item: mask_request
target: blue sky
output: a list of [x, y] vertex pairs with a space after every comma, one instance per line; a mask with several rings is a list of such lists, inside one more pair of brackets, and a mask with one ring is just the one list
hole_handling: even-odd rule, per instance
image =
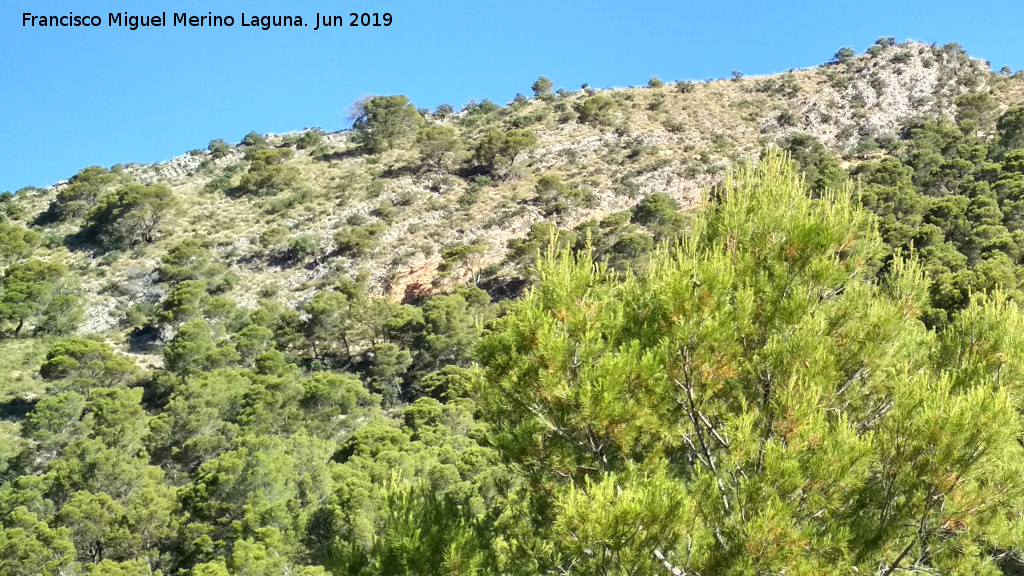
[[[840, 46], [850, 45], [860, 53], [880, 35], [936, 43], [960, 42], [974, 56], [990, 60], [993, 67], [1024, 68], [1024, 3], [1009, 0], [984, 2], [862, 0], [847, 2], [772, 1], [662, 2], [560, 1], [385, 1], [151, 0], [129, 3], [112, 0], [5, 1], [0, 9], [0, 191], [52, 184], [90, 165], [167, 160], [220, 137], [235, 143], [248, 131], [284, 132], [315, 126], [334, 131], [345, 127], [350, 104], [360, 95], [404, 93], [422, 108], [489, 98], [502, 104], [528, 88], [539, 75], [549, 76], [557, 85], [576, 90], [583, 82], [599, 87], [644, 84], [652, 74], [667, 80], [724, 77], [736, 68], [749, 76], [817, 65], [829, 59]], [[354, 12], [391, 12], [394, 24], [388, 28], [276, 29], [241, 28], [240, 15], [296, 14], [311, 22], [316, 13]], [[233, 28], [108, 29], [106, 13], [125, 10], [128, 4], [148, 7], [130, 13], [187, 12], [233, 15], [237, 22]], [[30, 28], [21, 26], [25, 9], [37, 14], [100, 14], [105, 22], [101, 28]]]

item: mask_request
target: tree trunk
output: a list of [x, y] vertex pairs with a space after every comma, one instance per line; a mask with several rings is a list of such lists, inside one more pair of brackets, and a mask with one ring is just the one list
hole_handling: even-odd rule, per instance
[[346, 361], [351, 361], [351, 356], [350, 347], [347, 338], [347, 336], [343, 331], [341, 335], [346, 354]]

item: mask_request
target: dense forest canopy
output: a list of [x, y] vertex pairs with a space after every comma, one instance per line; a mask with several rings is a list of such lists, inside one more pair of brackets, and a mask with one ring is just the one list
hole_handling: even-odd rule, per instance
[[[682, 211], [678, 193], [638, 193], [643, 180], [673, 165], [657, 147], [629, 132], [654, 117], [670, 134], [686, 133], [666, 110], [722, 86], [652, 79], [647, 89], [569, 93], [543, 76], [507, 107], [484, 102], [426, 112], [399, 95], [357, 101], [351, 138], [337, 149], [319, 129], [276, 139], [250, 132], [237, 147], [218, 139], [192, 156], [204, 180], [172, 185], [121, 167], [84, 169], [59, 188], [0, 197], [0, 575], [448, 575], [979, 574], [1020, 574], [1024, 516], [1024, 106], [1001, 104], [989, 90], [942, 93], [952, 111], [917, 115], [888, 138], [863, 136], [846, 150], [793, 127], [787, 112], [772, 112], [754, 160], [736, 157], [695, 204]], [[863, 58], [844, 48], [820, 74], [835, 86], [925, 57], [963, 87], [977, 82], [976, 67], [957, 47], [898, 46], [884, 37]], [[379, 269], [366, 264], [394, 247], [395, 237], [423, 239], [432, 277], [385, 297]], [[794, 100], [809, 84], [794, 74], [719, 82], [752, 102], [766, 94]], [[229, 240], [197, 232], [196, 198], [227, 210], [243, 206], [259, 215], [228, 230]], [[429, 212], [468, 218], [490, 210], [484, 235], [430, 228]], [[602, 196], [600, 170], [576, 157], [602, 148], [602, 167], [615, 166], [615, 201]], [[314, 208], [333, 203], [348, 210], [325, 227]], [[429, 182], [430, 193], [393, 189], [404, 179]], [[113, 326], [97, 318], [100, 298], [113, 300]], [[591, 139], [556, 140], [576, 129]], [[502, 238], [499, 259], [486, 234]], [[508, 193], [514, 212], [494, 200]], [[553, 147], [564, 164], [546, 164]], [[304, 280], [281, 288], [295, 270]]]

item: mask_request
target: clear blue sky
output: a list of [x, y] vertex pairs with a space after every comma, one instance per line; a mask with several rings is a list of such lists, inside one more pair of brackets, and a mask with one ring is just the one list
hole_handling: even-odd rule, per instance
[[[1024, 68], [1024, 3], [1012, 0], [967, 3], [946, 1], [858, 0], [845, 2], [773, 1], [669, 1], [661, 2], [561, 1], [390, 1], [148, 0], [142, 3], [113, 0], [4, 0], [0, 9], [0, 191], [53, 184], [86, 166], [166, 160], [220, 137], [234, 143], [249, 131], [284, 132], [315, 126], [330, 130], [345, 128], [349, 106], [359, 95], [406, 93], [420, 108], [486, 98], [503, 103], [524, 92], [539, 75], [549, 76], [559, 86], [575, 89], [585, 82], [597, 87], [643, 84], [652, 74], [667, 80], [725, 77], [735, 68], [751, 76], [820, 64], [845, 44], [861, 52], [880, 35], [938, 43], [960, 42], [971, 55], [990, 60], [994, 67]], [[275, 29], [241, 28], [240, 14], [297, 14], [311, 22], [317, 11], [391, 12], [394, 23], [389, 28]], [[106, 13], [144, 5], [133, 13], [189, 11], [233, 15], [234, 28], [168, 28], [131, 30], [106, 27]], [[101, 28], [23, 28], [22, 11], [38, 14], [100, 14], [105, 22]]]

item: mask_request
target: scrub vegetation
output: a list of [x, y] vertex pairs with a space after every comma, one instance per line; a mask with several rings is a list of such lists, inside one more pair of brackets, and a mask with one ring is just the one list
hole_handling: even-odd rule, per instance
[[245, 136], [237, 145], [219, 139], [166, 164], [86, 168], [53, 187], [0, 194], [0, 575], [122, 576], [433, 575], [1018, 574], [1024, 572], [1024, 186], [1024, 77], [971, 58], [958, 45], [930, 46], [880, 37], [863, 55], [844, 47], [824, 66], [769, 76], [671, 82], [652, 77], [640, 88], [568, 90], [541, 76], [506, 106], [487, 101], [420, 110], [403, 95], [370, 96], [353, 105], [350, 131]]

